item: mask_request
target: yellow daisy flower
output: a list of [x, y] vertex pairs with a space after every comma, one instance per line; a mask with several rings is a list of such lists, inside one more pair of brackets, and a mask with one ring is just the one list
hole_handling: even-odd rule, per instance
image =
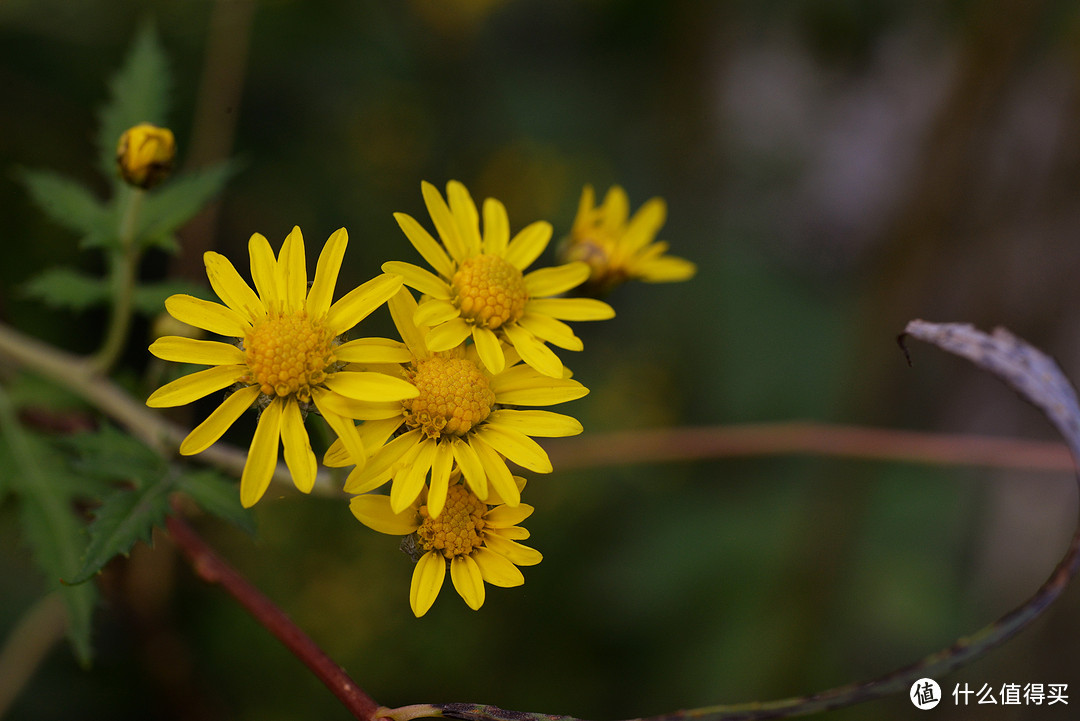
[[350, 371], [345, 365], [367, 348], [367, 340], [340, 343], [339, 336], [355, 326], [402, 287], [401, 277], [384, 273], [330, 304], [348, 240], [345, 228], [333, 234], [322, 249], [309, 290], [304, 243], [299, 227], [292, 229], [276, 258], [266, 238], [256, 232], [249, 241], [251, 272], [257, 293], [245, 282], [229, 260], [214, 251], [203, 254], [210, 284], [224, 305], [181, 294], [166, 299], [166, 310], [177, 320], [219, 335], [240, 339], [238, 344], [173, 336], [158, 338], [148, 350], [163, 360], [212, 366], [167, 384], [151, 394], [146, 403], [155, 408], [180, 406], [236, 384], [236, 390], [182, 441], [179, 451], [185, 455], [197, 454], [212, 445], [254, 403], [262, 409], [241, 479], [241, 501], [246, 508], [255, 504], [267, 489], [277, 462], [279, 438], [284, 448], [285, 461], [297, 488], [307, 494], [314, 485], [317, 463], [302, 419], [313, 404], [352, 455], [362, 462], [366, 455], [357, 427], [350, 418], [333, 410], [347, 399], [352, 403], [400, 401], [417, 395], [418, 390], [406, 381], [379, 373]]
[[[478, 610], [485, 601], [485, 582], [501, 587], [512, 587], [524, 584], [524, 577], [518, 567], [538, 564], [542, 559], [540, 552], [516, 542], [529, 537], [529, 531], [517, 525], [533, 513], [533, 507], [525, 503], [510, 507], [491, 495], [486, 503], [455, 478], [449, 489], [445, 507], [437, 519], [431, 515], [425, 491], [404, 510], [395, 513], [387, 496], [370, 494], [360, 495], [350, 501], [350, 510], [359, 521], [378, 532], [409, 537], [402, 547], [410, 550], [416, 562], [410, 586], [410, 605], [415, 615], [420, 618], [431, 608], [443, 585], [448, 567], [453, 586], [471, 609]], [[515, 491], [520, 492], [525, 480], [515, 476]]]
[[[344, 488], [349, 493], [364, 494], [393, 479], [389, 498], [393, 512], [402, 512], [418, 498], [430, 473], [430, 491], [427, 502], [431, 517], [438, 517], [444, 508], [451, 475], [456, 466], [462, 472], [469, 487], [480, 499], [487, 500], [492, 490], [510, 506], [517, 506], [521, 499], [505, 460], [541, 474], [553, 470], [547, 454], [532, 437], [574, 436], [582, 431], [581, 423], [569, 416], [542, 410], [523, 410], [515, 406], [547, 406], [583, 397], [589, 391], [575, 379], [549, 377], [518, 361], [513, 349], [507, 349], [508, 365], [497, 374], [485, 369], [472, 346], [435, 353], [425, 343], [429, 329], [414, 324], [418, 304], [404, 287], [387, 302], [405, 344], [400, 347], [408, 354], [407, 362], [365, 366], [395, 378], [405, 378], [419, 390], [419, 396], [405, 400], [358, 407], [355, 403], [343, 404], [338, 411], [365, 418], [360, 430], [366, 447], [379, 449], [348, 475]], [[333, 444], [323, 460], [329, 466], [349, 466], [355, 459], [341, 443]]]
[[405, 283], [426, 296], [421, 303], [415, 323], [432, 327], [426, 344], [434, 352], [448, 351], [471, 338], [484, 365], [495, 374], [506, 366], [502, 340], [515, 349], [520, 359], [547, 376], [561, 378], [564, 365], [546, 343], [570, 350], [582, 350], [582, 342], [563, 321], [603, 320], [615, 316], [612, 307], [595, 299], [554, 297], [582, 284], [589, 276], [588, 264], [577, 262], [523, 273], [526, 268], [546, 249], [552, 234], [551, 224], [537, 220], [510, 238], [507, 211], [499, 201], [489, 198], [483, 204], [483, 235], [477, 208], [464, 185], [452, 180], [447, 185], [448, 204], [433, 184], [422, 182], [422, 195], [442, 243], [437, 242], [415, 219], [405, 213], [395, 213], [396, 220], [414, 247], [438, 275], [409, 263], [393, 261], [383, 264], [383, 271], [403, 275]]
[[687, 280], [696, 273], [696, 265], [682, 258], [666, 255], [669, 243], [652, 241], [666, 220], [666, 203], [659, 197], [649, 199], [628, 221], [629, 201], [624, 189], [616, 185], [610, 188], [600, 206], [596, 206], [593, 187], [586, 185], [583, 191], [570, 235], [561, 246], [559, 256], [564, 261], [583, 261], [589, 264], [591, 271], [586, 287], [597, 294], [604, 294], [627, 280], [638, 279], [648, 282], [671, 282]]

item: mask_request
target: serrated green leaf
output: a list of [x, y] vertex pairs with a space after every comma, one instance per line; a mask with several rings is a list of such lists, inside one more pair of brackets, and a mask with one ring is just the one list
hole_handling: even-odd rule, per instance
[[77, 182], [51, 171], [23, 169], [16, 172], [16, 176], [26, 188], [33, 202], [52, 220], [64, 228], [85, 236], [97, 236], [108, 233], [108, 229], [115, 226], [112, 207], [96, 197], [86, 188]]
[[216, 300], [206, 288], [189, 282], [177, 280], [171, 280], [154, 283], [147, 283], [139, 285], [135, 290], [133, 296], [133, 305], [137, 312], [151, 316], [164, 312], [164, 303], [167, 298], [176, 294], [185, 294], [208, 300]]
[[236, 482], [212, 470], [204, 469], [184, 473], [179, 480], [178, 489], [186, 493], [205, 511], [237, 526], [248, 533], [254, 534], [255, 530], [254, 517], [251, 511], [242, 507]]
[[52, 307], [73, 310], [83, 310], [94, 305], [105, 303], [110, 299], [109, 282], [105, 279], [92, 276], [70, 268], [55, 267], [47, 269], [23, 285], [23, 293], [28, 297], [39, 300]]
[[63, 580], [72, 586], [82, 584], [92, 578], [114, 557], [121, 554], [126, 556], [138, 540], [151, 544], [153, 527], [161, 525], [169, 510], [169, 495], [176, 487], [176, 478], [174, 472], [166, 471], [159, 478], [140, 487], [119, 490], [106, 497], [95, 513], [95, 517], [89, 528], [90, 542], [80, 569]]
[[223, 189], [227, 181], [235, 173], [235, 164], [228, 162], [223, 162], [210, 167], [190, 172], [174, 177], [145, 197], [139, 221], [138, 237], [140, 245], [146, 247], [155, 246], [174, 253], [179, 249], [173, 234], [199, 212]]
[[6, 445], [12, 460], [12, 472], [7, 476], [11, 490], [18, 495], [23, 532], [34, 557], [52, 588], [59, 591], [64, 601], [68, 617], [68, 634], [77, 658], [85, 667], [91, 659], [91, 618], [97, 596], [96, 589], [91, 585], [76, 587], [64, 586], [60, 580], [79, 569], [85, 536], [81, 524], [74, 514], [63, 488], [67, 485], [56, 481], [66, 473], [48, 445], [22, 428], [5, 391], [0, 387], [0, 442]]
[[165, 460], [157, 453], [132, 436], [109, 425], [104, 425], [95, 431], [79, 433], [63, 438], [61, 442], [71, 455], [70, 466], [80, 475], [106, 481], [127, 481], [140, 488], [153, 483], [165, 473], [167, 466]]
[[116, 149], [118, 141], [125, 130], [141, 122], [147, 122], [159, 125], [165, 125], [171, 83], [166, 56], [161, 48], [155, 29], [148, 23], [139, 30], [123, 65], [110, 82], [111, 99], [100, 112], [101, 124], [98, 139], [101, 168], [107, 177], [116, 177]]

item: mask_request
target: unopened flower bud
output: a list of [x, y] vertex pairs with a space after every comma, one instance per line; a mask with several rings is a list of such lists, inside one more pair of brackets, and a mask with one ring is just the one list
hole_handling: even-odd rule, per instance
[[122, 178], [129, 184], [138, 188], [149, 189], [161, 183], [169, 174], [172, 169], [176, 151], [175, 140], [171, 130], [146, 123], [142, 123], [126, 130], [119, 140], [117, 148], [117, 165]]

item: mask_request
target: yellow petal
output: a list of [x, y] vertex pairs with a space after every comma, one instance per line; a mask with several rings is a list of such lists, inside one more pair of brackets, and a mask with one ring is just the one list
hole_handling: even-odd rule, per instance
[[524, 280], [527, 292], [531, 298], [540, 298], [564, 293], [580, 285], [587, 280], [590, 274], [590, 266], [584, 262], [578, 261], [558, 266], [540, 268], [525, 275]]
[[308, 278], [306, 268], [306, 252], [302, 235], [299, 227], [295, 226], [286, 238], [280, 251], [277, 269], [278, 291], [287, 309], [291, 312], [297, 312], [305, 308], [308, 283]]
[[419, 450], [407, 468], [402, 469], [395, 477], [390, 492], [391, 507], [394, 512], [401, 512], [415, 501], [419, 496], [423, 487], [434, 458], [437, 442], [431, 439], [424, 439], [420, 445]]
[[412, 384], [402, 378], [376, 372], [339, 371], [328, 376], [324, 383], [327, 388], [348, 398], [378, 403], [383, 402], [399, 401], [417, 396], [419, 392]]
[[240, 276], [230, 261], [216, 252], [209, 251], [203, 254], [208, 278], [214, 291], [225, 304], [250, 323], [266, 317], [266, 307], [251, 288]]
[[520, 432], [506, 427], [484, 424], [476, 434], [472, 440], [481, 439], [501, 454], [518, 465], [538, 473], [549, 473], [553, 470], [548, 455], [537, 442]]
[[394, 464], [419, 443], [421, 434], [420, 429], [414, 429], [399, 436], [376, 451], [363, 467], [359, 467], [350, 474], [344, 486], [345, 491], [351, 493], [362, 493], [372, 490], [382, 484], [388, 478]]
[[479, 217], [476, 206], [464, 184], [452, 179], [447, 186], [447, 197], [451, 212], [458, 227], [459, 235], [465, 248], [468, 257], [479, 254], [481, 249], [481, 240], [479, 230]]
[[578, 399], [587, 395], [589, 391], [578, 381], [568, 378], [555, 378], [545, 375], [528, 365], [520, 364], [509, 368], [492, 379], [491, 386], [496, 396], [496, 402], [501, 404], [535, 406], [549, 406]]
[[245, 363], [244, 352], [234, 345], [217, 341], [199, 340], [177, 336], [166, 336], [156, 340], [148, 349], [156, 357], [169, 361], [205, 365], [237, 365]]
[[436, 450], [432, 463], [431, 476], [427, 501], [428, 511], [432, 518], [436, 518], [441, 514], [446, 500], [454, 456], [451, 442], [445, 440], [436, 444]]
[[545, 221], [536, 221], [518, 232], [508, 245], [504, 259], [519, 270], [524, 271], [546, 248], [551, 238], [553, 230], [551, 224]]
[[239, 390], [229, 396], [201, 423], [192, 430], [180, 445], [179, 452], [183, 455], [193, 455], [203, 451], [217, 441], [224, 433], [255, 401], [259, 394], [259, 386], [250, 386]]
[[338, 361], [349, 363], [370, 364], [398, 364], [410, 362], [413, 356], [404, 343], [384, 338], [371, 337], [358, 339], [341, 344], [334, 349], [334, 354]]
[[324, 322], [334, 335], [338, 335], [354, 327], [397, 292], [403, 283], [401, 277], [396, 275], [383, 274], [363, 284], [350, 292], [330, 306]]
[[484, 425], [488, 425], [516, 430], [529, 436], [544, 437], [563, 437], [577, 435], [581, 433], [583, 429], [581, 423], [576, 419], [570, 416], [542, 410], [524, 410], [500, 408], [491, 413]]
[[485, 599], [485, 590], [482, 573], [479, 567], [471, 557], [466, 556], [456, 556], [451, 560], [450, 569], [451, 579], [456, 590], [470, 608], [477, 610], [481, 607]]
[[481, 573], [483, 580], [495, 586], [507, 588], [519, 586], [524, 584], [524, 577], [520, 570], [509, 560], [485, 547], [480, 547], [472, 555]]
[[[423, 295], [438, 299], [448, 299], [451, 293], [449, 285], [444, 280], [424, 269], [410, 263], [399, 261], [387, 261], [380, 266], [384, 273], [399, 275], [403, 278], [404, 284], [417, 290]], [[448, 277], [453, 276], [452, 271]]]
[[451, 442], [454, 458], [465, 479], [465, 481], [474, 494], [482, 501], [486, 501], [488, 497], [488, 487], [486, 473], [480, 459], [467, 441], [454, 437]]
[[251, 324], [235, 311], [223, 305], [184, 294], [176, 294], [165, 300], [165, 308], [176, 319], [195, 327], [224, 336], [242, 338], [251, 330]]
[[405, 344], [417, 359], [426, 358], [429, 354], [425, 339], [428, 328], [420, 328], [415, 325], [414, 318], [418, 306], [410, 291], [403, 287], [387, 302], [395, 325], [401, 337]]
[[639, 265], [635, 267], [636, 274], [645, 282], [677, 282], [687, 280], [695, 275], [697, 268], [695, 264], [685, 259], [673, 256], [663, 256]]
[[482, 326], [474, 326], [472, 336], [478, 357], [490, 373], [497, 374], [503, 371], [506, 361], [501, 342], [492, 330]]
[[580, 338], [576, 336], [568, 325], [552, 317], [530, 312], [527, 305], [526, 312], [519, 320], [519, 325], [531, 333], [540, 340], [545, 341], [564, 349], [575, 351], [583, 350], [583, 343]]
[[641, 206], [630, 220], [621, 241], [621, 245], [625, 248], [628, 254], [632, 254], [652, 241], [666, 220], [666, 202], [661, 198], [657, 197], [651, 199]]
[[536, 550], [493, 534], [487, 534], [485, 538], [485, 545], [494, 552], [506, 558], [513, 563], [519, 566], [529, 566], [539, 564], [542, 560], [542, 555]]
[[332, 234], [320, 253], [316, 268], [314, 280], [308, 292], [306, 303], [306, 311], [311, 318], [322, 318], [330, 308], [337, 280], [348, 241], [348, 235], [345, 228], [341, 228]]
[[459, 316], [461, 311], [450, 301], [431, 298], [426, 298], [418, 307], [413, 317], [414, 324], [418, 327], [431, 327], [443, 323]]
[[158, 408], [184, 405], [240, 381], [247, 371], [246, 366], [241, 365], [215, 366], [214, 367], [193, 373], [173, 381], [154, 391], [146, 401], [147, 406]]
[[470, 440], [470, 444], [481, 462], [490, 485], [489, 500], [491, 496], [490, 491], [497, 493], [500, 499], [509, 506], [516, 507], [520, 502], [520, 492], [504, 460], [495, 450], [476, 434]]
[[400, 420], [402, 412], [401, 401], [383, 402], [375, 403], [375, 402], [352, 399], [334, 392], [327, 392], [322, 395], [319, 402], [328, 410], [345, 418], [367, 421], [396, 418]]
[[524, 362], [541, 373], [554, 378], [561, 378], [563, 374], [563, 364], [556, 354], [529, 331], [517, 325], [508, 325], [505, 329], [506, 336]]
[[457, 224], [448, 206], [435, 186], [425, 181], [422, 185], [422, 194], [427, 208], [438, 233], [451, 258], [459, 263], [469, 257], [465, 245], [460, 236]]
[[624, 189], [618, 185], [610, 187], [601, 206], [604, 227], [612, 231], [620, 230], [626, 222], [629, 212], [629, 201]]
[[415, 532], [419, 527], [421, 519], [415, 508], [410, 508], [400, 513], [395, 513], [391, 510], [389, 497], [384, 495], [364, 494], [350, 499], [350, 509], [353, 514], [361, 523], [378, 532], [387, 534], [404, 536]]
[[361, 438], [353, 421], [336, 413], [325, 404], [325, 399], [331, 394], [324, 389], [316, 387], [312, 389], [312, 398], [318, 410], [331, 428], [342, 442], [347, 453], [358, 468], [362, 467], [366, 459], [366, 455]]
[[273, 402], [263, 410], [256, 428], [241, 477], [241, 503], [246, 508], [252, 507], [264, 494], [271, 481], [277, 462], [283, 399], [275, 398]]
[[539, 298], [528, 301], [525, 312], [547, 315], [557, 319], [572, 321], [585, 321], [606, 320], [614, 317], [615, 313], [611, 306], [599, 300], [587, 298]]
[[394, 213], [395, 219], [411, 243], [425, 260], [441, 275], [446, 278], [450, 278], [454, 272], [453, 262], [435, 239], [412, 217], [404, 213]]
[[304, 425], [299, 406], [294, 399], [285, 400], [280, 430], [285, 461], [297, 489], [304, 493], [310, 493], [315, 483], [317, 468], [317, 461], [311, 448], [309, 435]]
[[471, 334], [472, 326], [460, 318], [455, 318], [434, 328], [427, 334], [425, 341], [427, 348], [432, 352], [441, 352], [455, 348], [465, 341]]
[[410, 607], [416, 617], [422, 617], [431, 607], [438, 595], [445, 578], [446, 568], [445, 558], [433, 550], [421, 557], [414, 568], [410, 588]]
[[484, 516], [485, 521], [491, 528], [508, 528], [517, 525], [529, 517], [535, 511], [534, 507], [528, 504], [523, 503], [515, 508], [504, 505], [500, 505], [489, 510]]
[[259, 233], [254, 233], [249, 240], [248, 247], [250, 259], [250, 266], [251, 274], [257, 293], [264, 303], [272, 306], [282, 298], [277, 287], [276, 273], [277, 261], [274, 253], [266, 237]]
[[484, 229], [483, 242], [483, 254], [504, 257], [509, 240], [509, 221], [505, 207], [501, 202], [493, 198], [489, 198], [484, 201], [483, 208]]

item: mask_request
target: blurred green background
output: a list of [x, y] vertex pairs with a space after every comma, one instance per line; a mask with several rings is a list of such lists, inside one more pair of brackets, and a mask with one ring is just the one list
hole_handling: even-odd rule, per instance
[[[929, 347], [916, 346], [910, 370], [893, 340], [910, 318], [1005, 326], [1053, 354], [1072, 378], [1080, 375], [1080, 13], [1075, 3], [1032, 0], [714, 2], [626, 0], [131, 1], [7, 0], [0, 5], [0, 211], [5, 223], [0, 266], [0, 319], [75, 352], [94, 349], [106, 318], [49, 311], [20, 295], [22, 281], [57, 262], [95, 270], [95, 260], [33, 208], [11, 170], [48, 167], [106, 189], [94, 172], [96, 113], [140, 23], [153, 20], [172, 64], [175, 130], [182, 164], [192, 169], [233, 154], [243, 165], [217, 205], [185, 230], [180, 258], [148, 257], [143, 274], [204, 282], [200, 253], [213, 247], [245, 266], [247, 237], [258, 230], [277, 246], [294, 224], [303, 228], [310, 253], [339, 226], [352, 238], [339, 288], [365, 281], [388, 259], [420, 261], [390, 215], [403, 210], [427, 223], [419, 181], [463, 180], [478, 200], [491, 195], [506, 203], [513, 231], [541, 218], [567, 233], [583, 184], [623, 184], [635, 208], [655, 194], [667, 199], [670, 218], [659, 236], [700, 267], [689, 284], [621, 287], [611, 299], [619, 315], [606, 324], [577, 325], [587, 350], [564, 359], [592, 394], [566, 408], [592, 431], [807, 419], [910, 429], [1052, 438], [1048, 424], [996, 381]], [[410, 564], [393, 539], [360, 527], [340, 501], [268, 497], [257, 507], [257, 538], [209, 521], [199, 528], [385, 706], [466, 700], [595, 719], [635, 717], [694, 706], [794, 696], [883, 673], [947, 645], [1020, 603], [1049, 573], [1073, 529], [1076, 495], [1068, 475], [805, 458], [771, 458], [577, 470], [530, 478], [532, 544], [546, 555], [519, 590], [492, 589], [481, 612], [471, 612], [449, 587], [424, 619], [414, 619], [407, 604]], [[57, 647], [9, 713], [11, 719], [345, 719], [339, 703], [221, 591], [196, 581], [164, 537], [110, 567], [100, 580], [108, 602], [98, 616], [95, 667], [82, 672], [66, 646]], [[955, 684], [1068, 683], [1080, 704], [1080, 592], [1074, 588], [1022, 637], [941, 682], [947, 693]], [[44, 588], [14, 530], [15, 511], [0, 505], [0, 638]], [[919, 713], [902, 696], [832, 713], [828, 719], [907, 719]], [[956, 709], [948, 700], [936, 718], [1044, 718], [1054, 711], [1035, 707]], [[129, 373], [145, 367], [149, 328], [142, 323], [128, 352]], [[391, 335], [388, 315], [381, 311], [366, 329]]]

